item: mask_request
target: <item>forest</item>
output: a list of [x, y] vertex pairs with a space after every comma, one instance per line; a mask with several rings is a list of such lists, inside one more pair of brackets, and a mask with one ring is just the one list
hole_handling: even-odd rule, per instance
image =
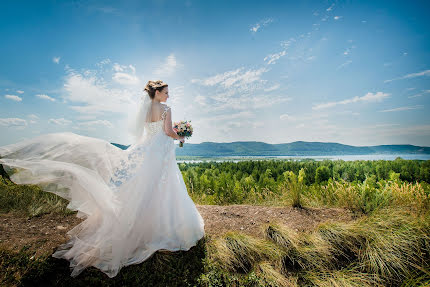
[[[336, 183], [341, 183], [357, 187], [372, 182], [375, 186], [393, 179], [407, 183], [421, 182], [425, 184], [430, 184], [430, 161], [416, 160], [406, 160], [398, 158], [393, 161], [383, 160], [373, 161], [355, 160], [357, 161], [329, 160], [320, 161], [308, 160], [297, 161], [285, 160], [263, 160], [259, 161], [253, 160], [237, 162], [238, 163], [226, 161], [222, 162], [182, 163], [179, 166], [190, 194], [197, 202], [207, 204], [250, 203], [273, 204], [278, 200], [277, 196], [288, 194], [286, 190], [290, 189], [287, 183], [294, 177], [298, 177], [301, 170], [302, 182], [302, 193], [313, 191], [317, 193], [325, 186]], [[273, 198], [275, 202], [268, 199]]]

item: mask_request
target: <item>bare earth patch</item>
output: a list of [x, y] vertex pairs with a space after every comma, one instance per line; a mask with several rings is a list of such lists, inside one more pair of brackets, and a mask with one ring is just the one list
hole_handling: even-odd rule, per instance
[[[224, 206], [214, 205], [196, 205], [205, 222], [205, 231], [206, 235], [215, 237], [223, 234], [228, 231], [238, 231], [258, 237], [262, 237], [261, 225], [266, 224], [270, 222], [283, 224], [298, 231], [304, 231], [312, 229], [321, 222], [330, 221], [349, 221], [354, 218], [353, 214], [347, 210], [339, 208], [312, 208], [298, 209], [290, 207], [257, 206], [253, 205], [228, 205]], [[28, 251], [33, 252], [35, 257], [48, 253], [52, 253], [59, 245], [67, 241], [67, 232], [83, 220], [72, 214], [68, 215], [48, 214], [37, 217], [29, 218], [13, 214], [0, 214], [0, 247], [10, 250], [18, 251], [25, 246], [28, 247]]]
[[261, 225], [269, 223], [279, 223], [285, 225], [298, 231], [305, 231], [313, 229], [319, 222], [334, 221], [349, 221], [354, 218], [353, 214], [348, 210], [339, 208], [309, 208], [299, 209], [288, 206], [284, 207], [245, 205], [229, 205], [225, 206], [211, 205], [197, 205], [198, 209], [205, 221], [205, 234], [217, 236], [223, 234], [228, 231], [240, 231], [246, 234], [258, 237], [263, 237]]

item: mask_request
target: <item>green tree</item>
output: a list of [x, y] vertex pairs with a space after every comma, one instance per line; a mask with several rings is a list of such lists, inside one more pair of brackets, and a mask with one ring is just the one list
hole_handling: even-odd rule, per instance
[[305, 172], [303, 168], [301, 168], [298, 177], [297, 177], [295, 173], [291, 171], [287, 171], [283, 173], [292, 201], [292, 206], [295, 207], [301, 208], [302, 206], [301, 199], [301, 195], [303, 191], [304, 187]]
[[315, 182], [317, 183], [321, 183], [326, 181], [331, 177], [330, 175], [330, 171], [328, 167], [326, 166], [319, 166], [316, 170], [315, 178]]

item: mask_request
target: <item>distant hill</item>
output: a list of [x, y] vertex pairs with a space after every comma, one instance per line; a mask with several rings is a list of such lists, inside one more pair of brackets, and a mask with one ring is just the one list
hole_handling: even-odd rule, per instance
[[[197, 144], [185, 143], [183, 148], [176, 147], [176, 155], [181, 156], [311, 156], [334, 155], [358, 155], [381, 154], [430, 154], [430, 147], [425, 147], [410, 145], [389, 145], [367, 146], [353, 146], [336, 143], [314, 142], [310, 142], [298, 141], [290, 143], [276, 144], [270, 144], [262, 142], [250, 141], [239, 141], [228, 143], [204, 142]], [[125, 150], [128, 146], [112, 143], [114, 145]]]

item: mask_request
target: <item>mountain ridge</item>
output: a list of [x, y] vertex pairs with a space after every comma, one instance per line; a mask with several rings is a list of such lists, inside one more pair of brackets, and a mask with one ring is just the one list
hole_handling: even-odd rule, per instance
[[[310, 156], [333, 155], [358, 155], [381, 154], [430, 154], [430, 147], [422, 146], [416, 146], [411, 144], [363, 146], [355, 146], [332, 142], [315, 142], [297, 141], [289, 143], [271, 144], [258, 141], [237, 141], [228, 143], [220, 142], [204, 142], [197, 144], [185, 143], [183, 148], [176, 148], [176, 154], [182, 156]], [[112, 143], [114, 145], [125, 150], [128, 146]]]

